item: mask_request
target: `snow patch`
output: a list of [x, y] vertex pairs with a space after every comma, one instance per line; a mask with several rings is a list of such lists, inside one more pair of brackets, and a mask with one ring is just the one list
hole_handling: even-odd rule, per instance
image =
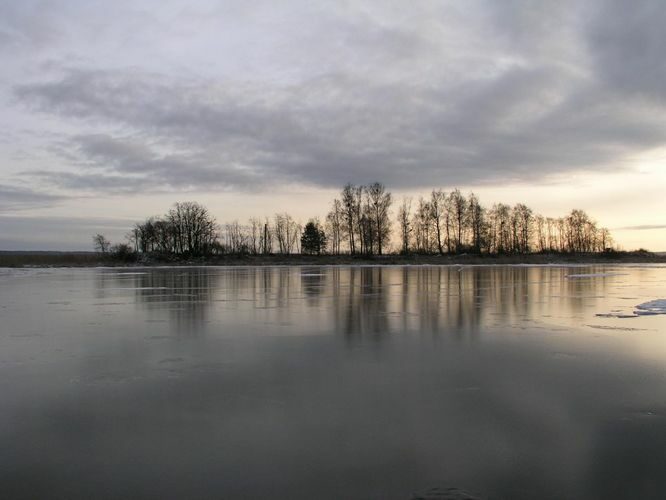
[[566, 275], [566, 278], [571, 279], [590, 278], [599, 277], [603, 277], [618, 276], [627, 275], [624, 273], [590, 273], [588, 274], [570, 274]]
[[657, 299], [652, 301], [651, 301], [640, 304], [635, 307], [635, 315], [649, 315], [666, 314], [666, 299]]
[[618, 318], [622, 319], [627, 318], [634, 318], [639, 317], [635, 314], [630, 314], [618, 312], [612, 312], [610, 313], [598, 313], [595, 315], [596, 317], [609, 318]]
[[604, 330], [617, 331], [625, 331], [629, 332], [638, 331], [647, 331], [646, 329], [638, 328], [634, 328], [617, 326], [603, 325], [589, 324], [585, 325], [591, 328]]

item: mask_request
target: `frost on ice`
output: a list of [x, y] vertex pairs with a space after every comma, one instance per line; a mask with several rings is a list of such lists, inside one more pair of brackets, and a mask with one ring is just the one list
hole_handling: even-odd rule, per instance
[[605, 277], [620, 276], [627, 275], [624, 273], [584, 273], [580, 274], [570, 274], [566, 275], [566, 279], [577, 279], [588, 278]]

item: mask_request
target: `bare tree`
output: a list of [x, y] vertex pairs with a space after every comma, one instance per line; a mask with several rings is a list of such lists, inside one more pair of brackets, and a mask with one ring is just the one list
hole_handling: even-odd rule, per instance
[[530, 242], [532, 231], [532, 210], [524, 204], [519, 203], [513, 208], [512, 215], [513, 247], [513, 251], [520, 253], [528, 253], [530, 250]]
[[358, 188], [349, 182], [343, 189], [341, 195], [342, 211], [342, 215], [346, 228], [349, 250], [351, 254], [356, 254], [356, 241], [355, 236], [356, 228], [356, 224], [358, 217], [358, 211], [356, 206], [357, 202], [357, 192]]
[[361, 253], [365, 252], [363, 237], [364, 231], [367, 233], [367, 226], [368, 222], [366, 210], [366, 219], [363, 219], [364, 212], [363, 205], [364, 186], [357, 186], [354, 188], [353, 195], [354, 199], [353, 204], [355, 226], [354, 230], [357, 236], [356, 240], [358, 244], [357, 250]]
[[266, 218], [263, 225], [263, 230], [261, 236], [260, 244], [261, 252], [265, 255], [270, 255], [273, 251], [273, 236], [274, 234], [269, 222], [269, 218]]
[[483, 247], [486, 226], [485, 221], [485, 211], [480, 204], [478, 199], [474, 193], [470, 193], [468, 200], [467, 216], [468, 222], [472, 235], [472, 246], [475, 253], [481, 253], [482, 245]]
[[100, 234], [95, 234], [92, 239], [93, 239], [93, 244], [96, 251], [103, 254], [107, 253], [110, 247], [110, 242], [104, 235]]
[[495, 203], [489, 213], [490, 219], [490, 230], [491, 248], [493, 253], [505, 253], [510, 250], [511, 236], [511, 210], [509, 206], [501, 203]]
[[587, 248], [587, 225], [590, 224], [590, 220], [586, 213], [582, 210], [574, 209], [565, 219], [568, 248], [566, 249], [570, 252], [584, 252]]
[[613, 244], [613, 240], [611, 236], [610, 231], [606, 227], [602, 227], [599, 232], [599, 244], [600, 242], [599, 251], [607, 251], [611, 249]]
[[213, 243], [217, 238], [215, 219], [210, 215], [205, 207], [195, 202], [181, 202], [175, 204], [168, 214], [167, 218], [171, 224], [175, 239], [175, 243], [176, 253], [183, 254], [203, 255], [207, 253]]
[[413, 224], [414, 232], [415, 250], [420, 253], [432, 253], [433, 247], [432, 226], [432, 210], [429, 202], [422, 197], [419, 197], [417, 208], [413, 216]]
[[240, 225], [238, 221], [234, 221], [225, 225], [225, 236], [227, 250], [233, 254], [245, 254], [249, 252], [250, 248], [248, 244], [250, 237], [248, 229]]
[[129, 244], [132, 248], [134, 252], [138, 254], [139, 250], [140, 237], [138, 228], [136, 224], [125, 236]]
[[383, 249], [388, 242], [390, 234], [390, 222], [389, 211], [392, 201], [392, 197], [391, 193], [387, 192], [383, 184], [376, 182], [366, 187], [366, 191], [368, 196], [370, 217], [372, 221], [374, 237], [373, 239], [376, 241], [378, 254], [382, 255]]
[[204, 255], [210, 253], [217, 244], [217, 224], [206, 208], [194, 202], [185, 202], [183, 203], [176, 203], [165, 217], [151, 217], [141, 224], [137, 224], [132, 230], [130, 241], [134, 242], [136, 250], [142, 252], [153, 252], [195, 255]]
[[374, 253], [374, 247], [376, 230], [373, 223], [373, 219], [369, 196], [368, 197], [367, 192], [363, 187], [365, 195], [363, 198], [362, 206], [358, 221], [358, 240], [360, 249], [360, 253], [369, 255]]
[[329, 235], [330, 248], [330, 252], [336, 255], [340, 254], [340, 250], [341, 242], [343, 237], [344, 229], [343, 211], [342, 204], [339, 199], [334, 199], [331, 211], [327, 214], [326, 221], [327, 230]]
[[466, 202], [465, 198], [457, 188], [449, 195], [451, 211], [456, 232], [454, 248], [456, 252], [460, 252], [464, 243], [463, 239], [466, 215]]
[[400, 230], [401, 244], [402, 253], [406, 254], [409, 253], [410, 247], [410, 241], [412, 230], [410, 216], [411, 218], [411, 198], [404, 197], [398, 211], [398, 222]]
[[540, 253], [546, 251], [547, 245], [546, 218], [539, 214], [534, 216], [534, 228], [536, 235], [536, 247]]
[[248, 241], [249, 250], [253, 255], [257, 255], [260, 252], [261, 234], [263, 231], [263, 225], [260, 219], [254, 217], [249, 219], [249, 225], [250, 228], [249, 233], [249, 243]]
[[446, 200], [447, 198], [445, 192], [441, 190], [433, 190], [431, 193], [430, 205], [431, 216], [434, 226], [437, 242], [437, 247], [440, 254], [444, 253], [442, 237], [442, 220], [445, 215], [447, 207]]
[[274, 218], [274, 229], [273, 233], [275, 236], [279, 253], [284, 254], [289, 254], [298, 249], [298, 243], [300, 232], [300, 225], [295, 222], [291, 215], [285, 213], [280, 214], [276, 214]]
[[454, 221], [453, 208], [452, 203], [451, 196], [447, 196], [445, 200], [444, 213], [444, 220], [445, 232], [446, 236], [445, 241], [447, 249], [447, 253], [452, 253], [455, 247], [454, 240]]

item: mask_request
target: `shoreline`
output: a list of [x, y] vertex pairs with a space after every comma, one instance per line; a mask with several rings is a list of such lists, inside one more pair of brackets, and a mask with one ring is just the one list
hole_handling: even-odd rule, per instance
[[256, 266], [324, 266], [337, 265], [341, 266], [364, 265], [381, 266], [420, 265], [589, 265], [638, 264], [666, 264], [666, 255], [640, 251], [641, 252], [612, 252], [596, 254], [572, 254], [554, 253], [511, 255], [486, 255], [470, 254], [444, 255], [392, 254], [379, 256], [325, 255], [228, 255], [183, 259], [172, 257], [141, 255], [137, 260], [121, 260], [101, 256], [94, 253], [68, 252], [0, 252], [0, 267], [11, 268], [86, 267], [176, 267], [199, 266], [249, 267]]

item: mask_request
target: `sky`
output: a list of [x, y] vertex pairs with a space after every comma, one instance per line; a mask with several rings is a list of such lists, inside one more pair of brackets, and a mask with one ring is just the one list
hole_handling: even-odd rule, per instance
[[92, 234], [99, 232], [119, 243], [134, 223], [166, 212], [175, 201], [199, 201], [221, 222], [267, 216], [286, 211], [302, 221], [324, 215], [343, 184], [382, 181], [397, 199], [426, 195], [434, 188], [477, 192], [483, 204], [525, 202], [536, 212], [557, 218], [578, 207], [611, 230], [620, 248], [666, 251], [666, 6], [662, 0], [554, 1], [498, 0], [432, 1], [266, 1], [244, 0], [204, 1], [0, 0], [0, 250], [92, 250]]

